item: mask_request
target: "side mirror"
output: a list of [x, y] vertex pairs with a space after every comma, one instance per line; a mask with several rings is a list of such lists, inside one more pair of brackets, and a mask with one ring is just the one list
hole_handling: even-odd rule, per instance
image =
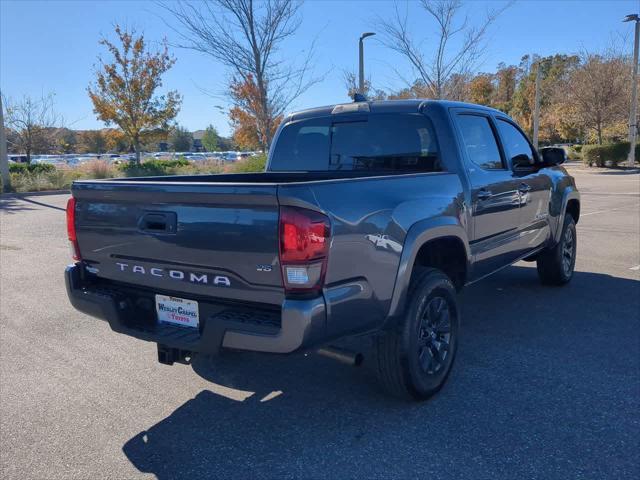
[[511, 158], [512, 167], [514, 171], [529, 171], [535, 168], [535, 166], [532, 160], [528, 155], [524, 154], [519, 154]]
[[545, 167], [560, 165], [567, 160], [567, 156], [566, 152], [563, 148], [559, 147], [544, 147], [539, 150]]

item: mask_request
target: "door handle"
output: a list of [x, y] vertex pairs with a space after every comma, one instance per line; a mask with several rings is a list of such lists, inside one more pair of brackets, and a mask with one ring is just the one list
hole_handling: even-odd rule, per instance
[[528, 184], [524, 183], [521, 183], [518, 189], [520, 193], [524, 194], [525, 193], [529, 192], [531, 189], [531, 188]]
[[171, 234], [176, 233], [177, 218], [175, 212], [146, 212], [140, 219], [138, 225], [141, 230], [152, 233], [169, 233]]
[[486, 200], [492, 197], [492, 192], [489, 190], [482, 188], [484, 189], [480, 189], [477, 194], [477, 198], [480, 200]]

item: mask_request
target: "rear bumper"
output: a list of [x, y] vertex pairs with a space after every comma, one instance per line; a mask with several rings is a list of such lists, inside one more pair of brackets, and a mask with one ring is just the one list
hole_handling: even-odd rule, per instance
[[65, 273], [65, 280], [68, 297], [74, 308], [88, 315], [107, 321], [113, 331], [174, 348], [208, 354], [216, 354], [221, 347], [243, 350], [276, 353], [289, 353], [314, 346], [325, 341], [327, 334], [327, 318], [324, 297], [305, 300], [285, 300], [280, 311], [251, 309], [205, 302], [201, 304], [200, 329], [193, 329], [156, 323], [155, 318], [155, 308], [151, 302], [148, 292], [137, 292], [135, 288], [127, 289], [111, 289], [95, 285], [85, 279], [80, 264], [67, 266]]

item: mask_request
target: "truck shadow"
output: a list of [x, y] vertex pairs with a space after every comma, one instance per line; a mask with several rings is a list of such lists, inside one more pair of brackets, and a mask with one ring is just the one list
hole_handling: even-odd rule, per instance
[[[10, 194], [5, 194], [0, 199], [0, 210], [9, 213], [14, 213], [38, 209], [32, 206], [43, 207], [65, 212], [65, 208], [53, 204], [31, 199], [24, 196], [13, 196]], [[39, 197], [45, 195], [39, 195], [33, 194], [33, 196]], [[57, 195], [61, 195], [58, 191]]]
[[[603, 476], [612, 475], [617, 467], [634, 468], [631, 446], [637, 444], [632, 420], [640, 407], [638, 370], [627, 366], [638, 364], [640, 281], [578, 271], [571, 284], [563, 288], [540, 287], [534, 269], [516, 265], [468, 289], [462, 294], [463, 332], [457, 363], [446, 387], [438, 395], [425, 403], [409, 403], [389, 398], [379, 391], [371, 369], [344, 366], [314, 355], [288, 357], [233, 353], [220, 357], [214, 364], [196, 360], [194, 371], [217, 385], [196, 395], [163, 420], [132, 437], [123, 447], [123, 452], [139, 471], [155, 474], [159, 479], [231, 477], [235, 478], [414, 477], [438, 476], [484, 478], [489, 471], [491, 478], [516, 478], [536, 472], [536, 476], [571, 476], [579, 460], [583, 472], [596, 471]], [[615, 454], [622, 463], [602, 466], [602, 458]], [[246, 392], [235, 397], [222, 394], [226, 388]], [[575, 452], [599, 452], [592, 457]]]
[[7, 196], [3, 196], [0, 200], [0, 211], [12, 214], [13, 213], [17, 213], [23, 211], [35, 210], [35, 208], [28, 204], [25, 204], [21, 199]]

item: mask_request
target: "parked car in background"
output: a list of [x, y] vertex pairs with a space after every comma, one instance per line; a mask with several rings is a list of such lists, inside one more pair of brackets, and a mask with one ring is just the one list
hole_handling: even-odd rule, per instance
[[38, 155], [36, 156], [32, 156], [31, 163], [34, 164], [48, 164], [53, 165], [57, 167], [67, 166], [67, 162], [64, 156], [60, 155]]
[[223, 152], [223, 160], [231, 162], [235, 162], [239, 159], [239, 155], [238, 152], [233, 151]]
[[194, 153], [190, 152], [183, 155], [182, 155], [184, 159], [191, 161], [205, 161], [207, 158], [205, 154], [201, 153]]
[[8, 157], [9, 162], [18, 163], [26, 163], [28, 158], [26, 154], [9, 154]]

